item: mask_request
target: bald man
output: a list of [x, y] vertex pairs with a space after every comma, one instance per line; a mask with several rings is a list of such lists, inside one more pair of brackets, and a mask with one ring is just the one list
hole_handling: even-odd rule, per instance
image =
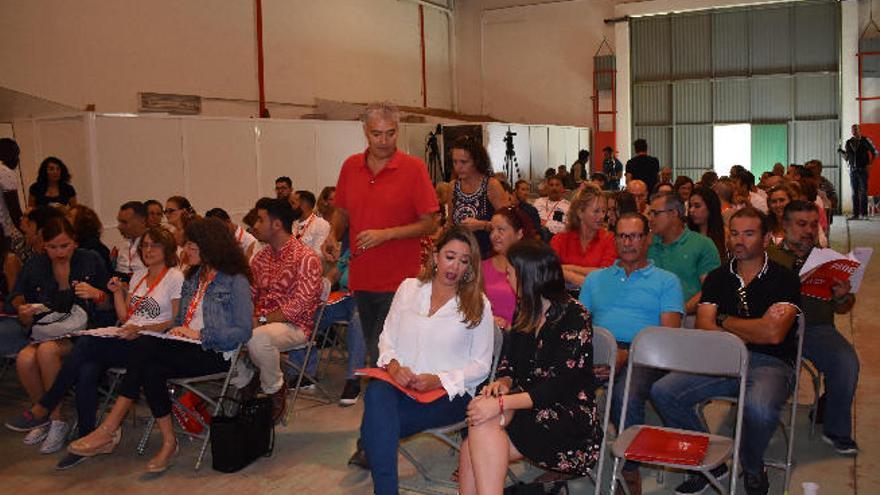
[[648, 187], [644, 181], [636, 179], [637, 180], [630, 180], [627, 184], [626, 190], [634, 196], [637, 204], [639, 213], [644, 214], [646, 209], [648, 194]]

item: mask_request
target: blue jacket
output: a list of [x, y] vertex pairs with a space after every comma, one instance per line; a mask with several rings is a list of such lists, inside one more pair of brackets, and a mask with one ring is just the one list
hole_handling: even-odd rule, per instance
[[[252, 335], [253, 304], [249, 282], [244, 275], [230, 275], [219, 272], [207, 290], [202, 303], [204, 327], [201, 331], [201, 340], [203, 349], [223, 352], [235, 350], [238, 345], [248, 342]], [[181, 325], [191, 301], [198, 287], [199, 270], [184, 281], [181, 291], [181, 303], [175, 322], [177, 326]]]

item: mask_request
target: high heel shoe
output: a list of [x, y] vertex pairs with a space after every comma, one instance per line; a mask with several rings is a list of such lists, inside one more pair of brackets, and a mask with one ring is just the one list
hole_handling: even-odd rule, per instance
[[164, 459], [160, 459], [159, 455], [150, 460], [147, 465], [146, 470], [149, 473], [157, 474], [165, 471], [174, 465], [174, 460], [179, 454], [179, 443], [175, 441], [174, 452], [165, 458]]
[[103, 454], [109, 454], [113, 452], [120, 442], [122, 434], [121, 427], [112, 432], [102, 425], [97, 428], [108, 435], [109, 439], [103, 442], [99, 443], [89, 440], [90, 434], [73, 442], [68, 446], [68, 451], [73, 454], [85, 457], [91, 457]]

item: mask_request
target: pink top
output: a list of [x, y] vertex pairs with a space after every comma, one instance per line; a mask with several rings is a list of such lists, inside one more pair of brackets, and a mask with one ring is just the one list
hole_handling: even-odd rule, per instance
[[516, 296], [514, 291], [510, 286], [507, 280], [505, 273], [497, 270], [494, 266], [491, 259], [483, 260], [481, 268], [483, 277], [484, 291], [491, 304], [493, 316], [500, 317], [507, 321], [508, 326], [512, 321], [516, 303]]

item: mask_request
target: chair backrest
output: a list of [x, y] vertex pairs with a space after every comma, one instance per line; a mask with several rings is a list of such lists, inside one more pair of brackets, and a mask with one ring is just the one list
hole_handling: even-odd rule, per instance
[[638, 333], [632, 344], [630, 352], [630, 361], [634, 364], [667, 370], [711, 375], [738, 376], [747, 368], [748, 352], [742, 340], [732, 334], [725, 332], [685, 329], [654, 326], [645, 328]]
[[494, 382], [496, 371], [500, 357], [504, 339], [504, 333], [497, 325], [493, 325], [493, 354], [489, 380], [488, 383]]
[[593, 362], [594, 366], [607, 366], [612, 367], [616, 364], [617, 350], [617, 344], [615, 338], [607, 329], [597, 326], [593, 326]]
[[322, 276], [322, 289], [320, 299], [318, 305], [315, 310], [314, 317], [314, 326], [309, 339], [309, 342], [313, 342], [316, 340], [318, 332], [318, 328], [323, 317], [323, 313], [325, 309], [331, 292], [332, 284], [328, 278]]

